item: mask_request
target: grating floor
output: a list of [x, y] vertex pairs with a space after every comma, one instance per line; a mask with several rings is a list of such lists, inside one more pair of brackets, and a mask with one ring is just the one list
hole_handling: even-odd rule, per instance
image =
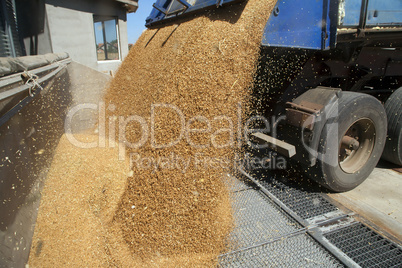
[[238, 227], [231, 233], [230, 241], [231, 249], [237, 249], [251, 246], [271, 240], [278, 237], [282, 237], [297, 230], [302, 228], [299, 224], [279, 210], [269, 199], [260, 192], [253, 189], [242, 191], [233, 194], [233, 202], [232, 207], [235, 212], [235, 225]]
[[334, 231], [329, 232], [324, 235], [328, 240], [344, 252], [358, 264], [362, 267], [402, 267], [402, 248], [383, 237], [371, 229], [359, 222], [355, 222], [354, 224], [340, 228]]
[[220, 257], [220, 267], [321, 267], [344, 267], [340, 262], [307, 234], [307, 229], [291, 217], [259, 189], [251, 186], [246, 182], [233, 178], [229, 178], [230, 182], [228, 184], [232, 193], [232, 205], [235, 223], [235, 228], [232, 232], [229, 239], [229, 253], [225, 254]]
[[273, 179], [269, 181], [262, 181], [261, 184], [269, 191], [278, 198], [288, 207], [292, 210], [303, 219], [306, 219], [325, 214], [329, 212], [337, 211], [339, 209], [327, 201], [321, 195], [317, 193], [310, 193], [287, 185], [277, 180]]
[[[305, 189], [299, 185], [286, 180], [282, 181], [285, 176], [283, 175], [278, 175], [274, 174], [276, 175], [260, 181], [261, 185], [283, 202], [287, 206], [299, 216], [304, 219], [310, 218], [339, 210], [337, 207], [330, 203], [319, 193], [312, 191], [309, 189]], [[257, 178], [262, 177], [259, 171], [254, 171], [253, 176]]]
[[223, 256], [220, 260], [220, 267], [344, 267], [338, 261], [321, 247], [306, 234], [299, 234], [299, 235], [276, 241]]
[[220, 256], [219, 267], [361, 267], [402, 267], [402, 251], [401, 247], [378, 234], [371, 229], [340, 211], [337, 207], [327, 201], [322, 195], [287, 185], [273, 178], [262, 181], [256, 180], [247, 174], [236, 178], [228, 176], [227, 183], [232, 193], [232, 204], [235, 223], [235, 227], [230, 236], [228, 253]]

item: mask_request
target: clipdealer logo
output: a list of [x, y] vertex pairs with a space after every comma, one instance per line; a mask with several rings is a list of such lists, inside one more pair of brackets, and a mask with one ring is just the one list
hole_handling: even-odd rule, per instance
[[[278, 118], [273, 117], [271, 121], [259, 115], [253, 116], [244, 121], [242, 107], [239, 102], [236, 108], [236, 119], [226, 115], [220, 115], [210, 118], [200, 115], [187, 119], [183, 112], [175, 105], [162, 103], [150, 105], [150, 116], [148, 120], [140, 115], [118, 116], [113, 115], [106, 118], [106, 108], [113, 113], [116, 108], [112, 103], [106, 107], [104, 101], [98, 104], [86, 103], [77, 105], [70, 109], [65, 119], [65, 131], [67, 139], [75, 146], [79, 148], [113, 148], [118, 147], [119, 155], [119, 160], [126, 160], [126, 148], [139, 149], [149, 143], [150, 149], [161, 149], [172, 148], [184, 140], [189, 146], [195, 150], [210, 148], [219, 149], [229, 148], [240, 149], [244, 142], [253, 148], [263, 149], [268, 146], [256, 143], [250, 138], [250, 134], [257, 132], [268, 133], [276, 137], [278, 122], [285, 119], [284, 115]], [[274, 157], [281, 161], [273, 161], [263, 158], [252, 157], [248, 155], [236, 155], [234, 161], [223, 157], [205, 157], [200, 153], [196, 153], [191, 157], [174, 154], [164, 158], [146, 157], [134, 152], [129, 154], [132, 167], [155, 170], [176, 168], [185, 172], [191, 164], [198, 168], [227, 168], [233, 165], [266, 168], [282, 168], [286, 166], [284, 157], [269, 154], [270, 160]], [[73, 132], [74, 121], [83, 110], [90, 110], [98, 114], [97, 140], [90, 142], [84, 142], [77, 139]], [[156, 137], [163, 132], [155, 127], [158, 119], [158, 112], [173, 112], [179, 120], [174, 120], [175, 128], [180, 130], [176, 138], [164, 143], [158, 143]], [[140, 138], [134, 142], [128, 140], [127, 129], [129, 124], [135, 124], [140, 127]], [[209, 137], [208, 142], [201, 144], [194, 141], [191, 135], [199, 133]], [[218, 141], [221, 134], [227, 137], [223, 143]], [[194, 128], [195, 122], [204, 127]], [[213, 124], [221, 127], [212, 129]], [[253, 128], [258, 124], [260, 128]], [[276, 166], [271, 164], [281, 163]]]

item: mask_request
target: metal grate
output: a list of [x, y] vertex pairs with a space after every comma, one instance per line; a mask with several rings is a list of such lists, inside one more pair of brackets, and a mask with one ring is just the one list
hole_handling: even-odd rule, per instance
[[234, 250], [259, 244], [286, 235], [302, 228], [297, 222], [290, 218], [277, 208], [277, 206], [259, 191], [252, 189], [242, 191], [233, 193], [232, 198], [232, 206], [235, 223], [235, 227], [230, 236], [230, 249]]
[[230, 177], [225, 181], [231, 192], [233, 215], [235, 223], [235, 227], [229, 238], [228, 245], [229, 253], [220, 256], [219, 267], [273, 267], [277, 266], [282, 267], [286, 266], [291, 267], [297, 266], [310, 267], [343, 267], [336, 258], [308, 235], [306, 228], [302, 226], [279, 207], [260, 190], [243, 181]]
[[337, 260], [306, 234], [302, 234], [253, 248], [231, 254], [224, 255], [220, 258], [219, 267], [344, 267]]
[[341, 250], [362, 267], [402, 267], [402, 248], [379, 234], [363, 224], [357, 221], [356, 223], [330, 232], [324, 235], [327, 239]]
[[220, 256], [219, 267], [343, 267], [344, 265], [354, 267], [359, 265], [363, 267], [402, 267], [402, 248], [361, 223], [340, 211], [337, 207], [328, 202], [321, 194], [313, 191], [307, 191], [294, 186], [290, 183], [280, 181], [275, 178], [259, 181], [249, 175], [245, 174], [248, 179], [242, 180], [228, 176], [227, 184], [232, 193], [232, 204], [235, 227], [229, 238], [229, 252]]
[[288, 207], [292, 210], [303, 219], [306, 219], [325, 214], [329, 212], [337, 211], [338, 208], [330, 203], [318, 193], [305, 191], [305, 190], [289, 186], [273, 178], [259, 182], [270, 192], [274, 195]]
[[242, 191], [245, 190], [249, 189], [253, 189], [253, 187], [246, 182], [237, 178], [235, 178], [231, 176], [228, 174], [226, 178], [225, 177], [224, 182], [229, 190], [229, 191], [234, 192]]

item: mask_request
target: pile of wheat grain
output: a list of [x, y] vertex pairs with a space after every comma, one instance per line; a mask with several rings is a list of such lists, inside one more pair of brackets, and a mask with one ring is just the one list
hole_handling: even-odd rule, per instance
[[[108, 133], [119, 139], [119, 122], [133, 116], [143, 119], [126, 124], [124, 135], [128, 142], [135, 143], [146, 137], [146, 142], [138, 148], [126, 148], [125, 155], [134, 161], [112, 218], [100, 220], [111, 235], [98, 235], [99, 240], [83, 244], [84, 249], [71, 254], [80, 259], [91, 258], [92, 249], [100, 250], [99, 245], [104, 249], [104, 264], [113, 261], [116, 265], [134, 264], [139, 266], [153, 264], [167, 266], [202, 265], [215, 266], [217, 256], [225, 250], [228, 235], [232, 226], [230, 198], [222, 177], [232, 168], [236, 152], [239, 148], [239, 122], [243, 122], [247, 112], [251, 88], [258, 58], [263, 29], [275, 3], [273, 0], [251, 0], [240, 4], [202, 13], [202, 15], [144, 32], [120, 67], [105, 96], [106, 113]], [[151, 131], [151, 104], [165, 104], [165, 108], [159, 107], [154, 110], [154, 140], [156, 144], [166, 144], [177, 139], [183, 130], [182, 119], [188, 129], [205, 129], [200, 131], [188, 132], [188, 141], [184, 136], [176, 145], [165, 148], [157, 148], [151, 144], [151, 135], [143, 135], [145, 130]], [[78, 221], [75, 238], [73, 230], [68, 231], [53, 231], [52, 236], [54, 240], [65, 232], [69, 234], [62, 242], [80, 240], [85, 232], [96, 233], [93, 225], [83, 226], [83, 222]], [[87, 163], [86, 167], [73, 175], [79, 177], [84, 185], [93, 164]], [[81, 193], [87, 210], [94, 208], [87, 193]], [[41, 215], [54, 208], [41, 206], [38, 225], [41, 226]], [[124, 257], [120, 256], [117, 244], [121, 245], [124, 240]], [[83, 220], [86, 216], [71, 212], [71, 217]], [[100, 161], [107, 156], [100, 151], [94, 151]], [[43, 199], [56, 199], [48, 189]], [[52, 256], [50, 251], [46, 251], [47, 257], [66, 258], [65, 254]], [[45, 252], [47, 241], [43, 239], [41, 250]], [[89, 179], [88, 184], [94, 183], [93, 187], [102, 187]], [[99, 192], [95, 199], [99, 201], [102, 196]], [[53, 228], [53, 223], [48, 223], [46, 228]], [[88, 221], [96, 221], [92, 214]], [[105, 208], [99, 205], [99, 214]], [[156, 167], [153, 160], [160, 161]], [[42, 260], [46, 259], [41, 252]], [[103, 260], [100, 256], [97, 261]]]

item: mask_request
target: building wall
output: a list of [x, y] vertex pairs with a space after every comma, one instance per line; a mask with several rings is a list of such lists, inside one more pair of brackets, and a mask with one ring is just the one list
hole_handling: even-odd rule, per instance
[[[67, 52], [73, 60], [87, 66], [103, 72], [116, 71], [122, 60], [106, 61], [97, 61], [93, 15], [112, 16], [118, 18], [118, 22], [120, 49], [120, 58], [123, 59], [128, 53], [127, 20], [126, 11], [121, 4], [113, 0], [45, 0], [46, 23], [44, 27], [44, 31], [38, 35], [38, 54], [51, 53]], [[28, 51], [29, 46], [32, 42], [31, 37], [25, 39], [25, 45]]]
[[82, 64], [96, 69], [97, 67], [96, 57], [95, 40], [92, 14], [62, 7], [51, 5], [53, 4], [46, 4], [46, 11], [48, 20], [53, 53], [67, 52], [72, 59]]

